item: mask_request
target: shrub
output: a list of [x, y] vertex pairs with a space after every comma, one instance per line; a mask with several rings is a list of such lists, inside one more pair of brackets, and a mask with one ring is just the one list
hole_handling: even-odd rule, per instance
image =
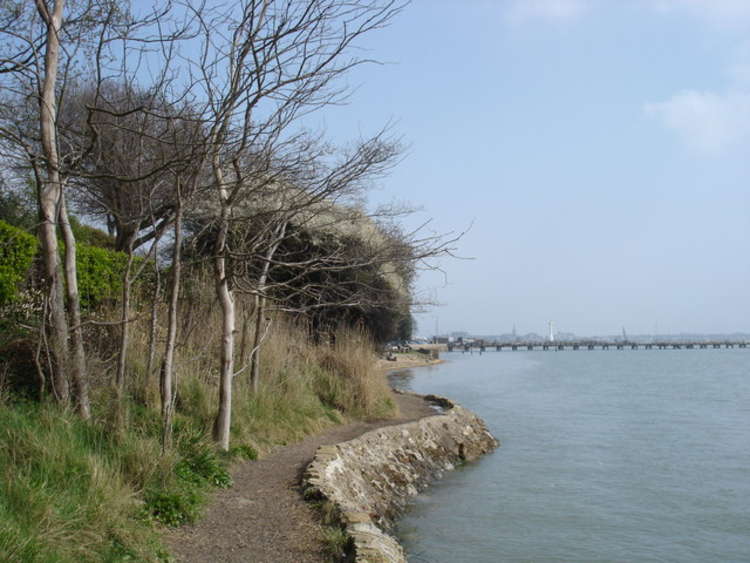
[[0, 220], [0, 306], [14, 301], [17, 297], [19, 286], [26, 278], [37, 250], [37, 239], [26, 232]]
[[127, 256], [123, 253], [111, 251], [101, 248], [84, 244], [77, 244], [77, 261], [79, 290], [82, 307], [89, 308], [100, 303], [105, 299], [115, 297], [122, 287], [122, 275], [127, 263]]
[[[79, 291], [82, 307], [87, 308], [100, 304], [106, 299], [116, 297], [122, 286], [122, 275], [127, 262], [127, 256], [123, 253], [105, 249], [100, 247], [78, 242], [76, 246]], [[27, 277], [38, 249], [37, 238], [25, 231], [0, 220], [0, 306], [9, 304], [17, 300], [19, 295], [19, 287]], [[88, 241], [96, 239], [98, 244], [105, 235], [101, 233], [96, 237], [88, 236]], [[81, 232], [100, 232], [95, 229], [86, 230], [85, 226], [80, 226]], [[62, 243], [60, 253], [65, 252]]]
[[225, 488], [231, 486], [232, 480], [227, 470], [219, 458], [214, 448], [206, 443], [200, 442], [194, 444], [184, 455], [183, 459], [176, 465], [175, 472], [181, 480], [198, 485], [210, 484], [216, 487]]

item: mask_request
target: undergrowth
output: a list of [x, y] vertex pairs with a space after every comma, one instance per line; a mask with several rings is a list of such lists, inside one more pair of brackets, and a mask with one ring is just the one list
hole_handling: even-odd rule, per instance
[[[146, 372], [148, 326], [144, 316], [135, 322], [129, 352], [127, 423], [119, 432], [112, 429], [111, 363], [107, 361], [112, 334], [103, 329], [90, 335], [93, 419], [86, 422], [52, 404], [23, 398], [11, 389], [0, 392], [0, 561], [59, 562], [168, 561], [168, 555], [158, 541], [158, 528], [195, 521], [213, 488], [231, 486], [228, 464], [233, 458], [255, 460], [275, 445], [289, 443], [350, 418], [378, 418], [395, 415], [395, 407], [384, 378], [374, 371], [373, 353], [365, 338], [355, 331], [340, 332], [334, 348], [309, 344], [305, 327], [279, 319], [262, 349], [260, 389], [254, 394], [244, 371], [235, 378], [233, 403], [232, 448], [229, 455], [218, 453], [210, 438], [216, 405], [218, 336], [200, 330], [215, 312], [208, 306], [193, 306], [183, 320], [182, 344], [177, 365], [177, 394], [173, 447], [162, 452], [157, 374]], [[12, 369], [8, 356], [0, 370]], [[331, 535], [331, 547], [341, 541]], [[238, 365], [244, 360], [239, 350]]]

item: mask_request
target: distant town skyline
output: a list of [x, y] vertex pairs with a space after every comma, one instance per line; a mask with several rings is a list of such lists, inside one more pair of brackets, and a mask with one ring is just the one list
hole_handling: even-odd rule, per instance
[[[737, 331], [733, 332], [703, 333], [699, 332], [657, 333], [631, 333], [627, 331], [614, 331], [609, 333], [593, 334], [580, 334], [574, 331], [566, 330], [556, 331], [554, 333], [556, 339], [619, 337], [634, 338], [656, 337], [703, 336], [742, 336], [750, 338], [750, 332]], [[487, 333], [481, 333], [464, 330], [426, 334], [422, 332], [418, 336], [422, 338], [430, 338], [435, 336], [457, 338], [508, 338], [515, 337], [522, 339], [533, 336], [541, 340], [548, 340], [548, 334], [539, 330], [519, 331], [499, 331]]]

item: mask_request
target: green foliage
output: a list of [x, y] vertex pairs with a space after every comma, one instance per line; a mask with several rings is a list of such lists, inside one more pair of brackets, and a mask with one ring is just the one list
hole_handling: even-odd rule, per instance
[[27, 276], [37, 250], [37, 239], [24, 231], [5, 222], [0, 220], [0, 305], [12, 302], [17, 298], [19, 286]]
[[229, 488], [232, 484], [232, 480], [226, 468], [219, 458], [215, 450], [205, 442], [200, 442], [192, 445], [183, 458], [175, 467], [175, 473], [182, 480], [192, 484], [201, 485], [209, 484], [221, 488]]
[[[108, 299], [117, 298], [122, 285], [122, 275], [127, 262], [127, 256], [123, 253], [79, 242], [76, 246], [79, 289], [82, 307], [87, 308], [97, 305]], [[29, 233], [0, 220], [0, 306], [17, 300], [19, 286], [26, 279], [38, 249], [38, 240]], [[106, 236], [95, 229], [83, 226], [79, 226], [83, 233], [88, 229]], [[97, 237], [87, 237], [91, 241]]]
[[114, 250], [114, 238], [99, 229], [83, 224], [77, 218], [70, 216], [70, 222], [77, 244], [84, 244], [110, 250]]
[[352, 541], [350, 537], [344, 530], [337, 526], [327, 526], [323, 528], [323, 537], [325, 552], [335, 561], [344, 560], [346, 554], [351, 552], [352, 546]]
[[203, 440], [189, 440], [188, 445], [182, 447], [182, 458], [175, 464], [173, 472], [175, 477], [167, 486], [159, 482], [145, 493], [145, 509], [149, 517], [169, 526], [176, 526], [195, 521], [206, 498], [206, 493], [211, 487], [226, 488], [232, 485], [232, 480], [224, 464], [213, 447]]
[[127, 255], [121, 253], [81, 243], [76, 245], [77, 251], [77, 265], [79, 290], [82, 308], [89, 308], [101, 303], [108, 298], [112, 299], [117, 297], [122, 286], [122, 275], [127, 263]]
[[177, 526], [195, 521], [206, 498], [206, 492], [212, 487], [226, 488], [232, 485], [232, 481], [226, 467], [217, 454], [214, 448], [204, 441], [192, 441], [174, 467], [175, 480], [168, 486], [154, 487], [145, 493], [145, 509], [149, 517], [169, 526]]
[[410, 340], [416, 328], [416, 321], [408, 310], [406, 312], [402, 313], [398, 322], [397, 333], [398, 340], [406, 341]]
[[146, 521], [137, 518], [139, 507], [132, 487], [128, 485], [116, 447], [109, 447], [113, 437], [95, 425], [81, 421], [74, 416], [50, 406], [20, 403], [0, 407], [0, 468], [0, 559], [11, 561], [41, 561], [84, 562], [136, 560], [141, 561], [153, 560], [160, 551], [155, 534]]
[[174, 527], [194, 522], [199, 514], [199, 507], [205, 500], [199, 489], [192, 487], [184, 487], [168, 491], [160, 490], [152, 490], [147, 492], [145, 496], [146, 508], [149, 515], [163, 524]]
[[158, 412], [131, 404], [132, 420], [123, 433], [111, 433], [104, 425], [83, 421], [52, 406], [18, 401], [0, 406], [0, 500], [0, 560], [23, 561], [152, 561], [164, 557], [152, 525], [153, 520], [173, 526], [196, 520], [211, 488], [231, 486], [231, 480], [223, 458], [219, 456], [204, 434], [188, 423], [176, 425], [176, 448], [165, 453], [161, 452]]

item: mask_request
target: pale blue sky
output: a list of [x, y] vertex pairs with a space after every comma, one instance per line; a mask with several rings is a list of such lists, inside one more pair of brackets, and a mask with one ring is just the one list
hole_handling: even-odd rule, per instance
[[430, 216], [437, 231], [459, 231], [474, 223], [459, 245], [460, 254], [474, 260], [442, 262], [448, 281], [433, 273], [420, 276], [419, 290], [444, 304], [419, 317], [421, 334], [432, 334], [439, 316], [440, 331], [465, 330], [484, 334], [510, 331], [514, 322], [520, 332], [545, 332], [548, 319], [560, 329], [583, 334], [640, 333], [685, 331], [708, 332], [750, 331], [750, 257], [750, 158], [750, 0], [414, 0], [389, 28], [368, 39], [369, 55], [394, 64], [361, 68], [350, 79], [358, 88], [347, 107], [329, 108], [315, 118], [336, 140], [371, 132], [391, 118], [410, 148], [407, 158], [382, 185], [375, 200], [401, 199], [425, 208], [414, 222]]

